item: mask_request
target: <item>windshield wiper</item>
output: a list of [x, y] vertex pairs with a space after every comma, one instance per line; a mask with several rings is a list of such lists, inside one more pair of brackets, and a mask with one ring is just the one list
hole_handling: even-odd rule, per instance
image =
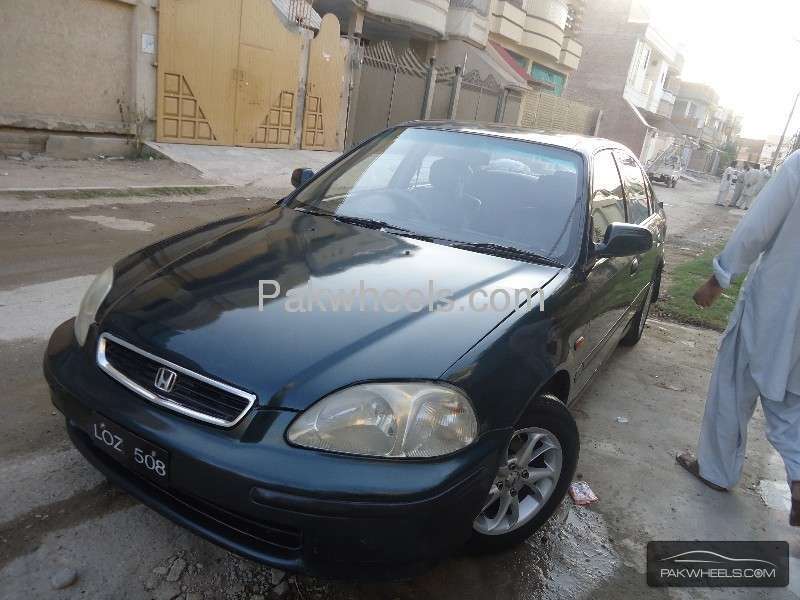
[[508, 256], [524, 258], [538, 263], [561, 268], [565, 267], [562, 263], [549, 257], [539, 254], [535, 252], [501, 244], [494, 243], [474, 242], [455, 242], [451, 244], [455, 247], [472, 250], [483, 251], [487, 253]]
[[381, 229], [387, 227], [394, 227], [384, 221], [367, 218], [335, 214], [334, 219], [340, 222], [372, 229]]
[[329, 212], [320, 210], [315, 208], [304, 206], [295, 206], [297, 207], [292, 207], [293, 209], [303, 213], [315, 215], [320, 216], [327, 216], [331, 217], [336, 216]]
[[322, 212], [314, 209], [296, 208], [302, 211], [331, 217], [340, 222], [372, 229], [380, 230], [390, 233], [431, 242], [436, 242], [458, 248], [481, 251], [491, 254], [521, 258], [546, 265], [563, 268], [563, 264], [551, 258], [535, 252], [501, 244], [493, 243], [469, 242], [459, 241], [436, 236], [417, 233], [381, 220]]
[[391, 233], [423, 240], [430, 241], [438, 239], [433, 236], [426, 235], [417, 233], [407, 229], [379, 220], [343, 215], [335, 215], [334, 218], [339, 221], [345, 223], [364, 227], [372, 229], [377, 229]]

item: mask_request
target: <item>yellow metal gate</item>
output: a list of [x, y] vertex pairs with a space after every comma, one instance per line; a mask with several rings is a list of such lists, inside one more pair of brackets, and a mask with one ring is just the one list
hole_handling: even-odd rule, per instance
[[342, 47], [339, 35], [341, 25], [334, 14], [326, 14], [322, 21], [320, 31], [310, 44], [308, 75], [303, 127], [302, 148], [307, 149], [334, 150], [339, 148], [340, 144], [336, 137], [339, 113], [341, 109], [344, 71], [346, 52]]
[[[157, 140], [209, 144], [232, 144], [234, 139], [234, 115], [236, 100], [235, 74], [238, 67], [238, 46], [242, 0], [161, 0], [160, 5], [159, 24]], [[224, 3], [224, 11], [218, 8]]]
[[[302, 37], [285, 26], [270, 0], [161, 0], [159, 24], [157, 140], [167, 142], [268, 147], [289, 147], [294, 146]], [[311, 44], [302, 144], [304, 148], [333, 149], [337, 144], [336, 133], [345, 57], [339, 41], [339, 22], [334, 15], [325, 15], [320, 32]]]

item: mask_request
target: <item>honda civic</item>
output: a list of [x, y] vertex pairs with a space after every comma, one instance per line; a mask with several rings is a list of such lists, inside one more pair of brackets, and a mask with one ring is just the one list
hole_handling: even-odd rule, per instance
[[390, 128], [348, 152], [316, 174], [300, 167], [292, 175], [293, 193], [255, 213], [221, 220], [161, 241], [119, 260], [96, 278], [81, 302], [77, 316], [55, 329], [45, 355], [44, 372], [74, 446], [112, 482], [164, 516], [228, 550], [272, 566], [325, 576], [390, 577], [411, 573], [457, 551], [499, 551], [525, 540], [555, 512], [572, 481], [579, 453], [579, 434], [570, 409], [619, 342], [633, 346], [642, 337], [651, 304], [659, 295], [666, 217], [638, 160], [626, 147], [607, 140], [469, 123], [413, 122]]

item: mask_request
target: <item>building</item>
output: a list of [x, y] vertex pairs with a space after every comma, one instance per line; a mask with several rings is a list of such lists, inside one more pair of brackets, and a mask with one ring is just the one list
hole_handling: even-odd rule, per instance
[[[576, 39], [585, 0], [189, 0], [28, 0], [0, 3], [4, 35], [0, 37], [0, 152], [71, 150], [73, 155], [132, 154], [145, 141], [279, 148], [342, 149], [354, 122], [375, 122], [363, 131], [374, 131], [392, 123], [425, 115], [540, 125], [582, 131], [593, 126], [591, 108], [567, 102], [539, 102], [538, 93], [560, 96], [581, 60], [582, 46]], [[366, 48], [372, 64], [384, 62], [389, 71], [358, 110], [358, 80]], [[435, 57], [437, 72], [430, 90], [429, 61]], [[456, 75], [463, 79], [463, 94], [454, 94]]]
[[732, 111], [721, 106], [717, 92], [711, 87], [703, 83], [681, 82], [672, 116], [672, 121], [682, 134], [690, 140], [692, 149], [688, 161], [688, 168], [695, 171], [716, 173], [727, 149], [737, 139], [741, 126], [741, 118]]
[[562, 96], [570, 76], [579, 66], [583, 48], [577, 37], [581, 23], [586, 0], [492, 0], [491, 5], [488, 40], [490, 45], [509, 56], [525, 73], [532, 88], [546, 89], [555, 95]]
[[78, 134], [87, 134], [113, 143], [134, 139], [138, 132], [148, 139], [155, 135], [156, 99], [156, 58], [157, 12], [149, 0], [26, 0], [26, 2], [0, 2], [0, 18], [3, 34], [0, 38], [0, 151], [13, 154], [23, 151], [42, 152], [51, 134], [55, 139]]
[[[370, 86], [379, 81], [381, 90], [360, 101], [358, 92], [351, 94], [349, 134], [354, 142], [380, 127], [400, 120], [428, 115], [434, 118], [453, 117], [468, 120], [494, 120], [507, 123], [546, 127], [551, 126], [583, 131], [592, 129], [596, 111], [573, 103], [540, 103], [537, 94], [543, 92], [556, 97], [562, 95], [571, 73], [579, 66], [582, 48], [576, 37], [585, 0], [377, 0], [315, 0], [314, 7], [322, 13], [333, 12], [347, 28], [347, 33], [360, 38], [365, 48], [369, 68], [384, 65], [390, 71], [393, 64], [402, 64], [403, 94], [381, 93], [387, 88], [392, 91], [399, 77], [369, 76]], [[432, 111], [419, 110], [423, 93], [421, 80], [427, 62], [435, 57], [437, 73]], [[460, 95], [458, 110], [448, 110], [448, 97], [455, 88], [452, 80], [455, 67], [461, 70], [468, 93]]]
[[670, 120], [675, 102], [684, 60], [680, 51], [653, 26], [645, 3], [640, 0], [587, 0], [583, 16], [580, 36], [584, 49], [583, 57], [577, 70], [571, 77], [566, 93], [567, 97], [592, 104], [603, 111], [597, 134], [618, 141], [628, 146], [645, 162], [676, 142], [677, 131]]
[[702, 83], [682, 82], [679, 91], [672, 117], [673, 122], [680, 129], [681, 133], [708, 144], [717, 144], [720, 140], [721, 115], [719, 111], [719, 97], [717, 93], [712, 87]]
[[[780, 135], [773, 135], [766, 138], [759, 161], [760, 165], [768, 166], [773, 164], [780, 139]], [[784, 139], [777, 157], [776, 164], [781, 164], [796, 147], [797, 143], [797, 136], [791, 136], [787, 134]]]
[[[536, 83], [558, 95], [562, 93], [569, 75], [579, 66], [582, 48], [576, 37], [585, 0], [404, 0], [316, 0], [314, 6], [319, 12], [334, 12], [343, 23], [353, 23], [351, 30], [358, 29], [363, 39], [369, 41], [390, 40], [397, 46], [408, 45], [425, 58], [436, 56], [440, 63], [454, 57], [469, 64], [471, 58], [480, 61], [480, 51], [489, 52], [489, 61], [512, 59], [511, 69], [503, 65], [494, 65], [500, 77], [507, 78], [510, 74], [514, 83]], [[522, 80], [516, 79], [522, 70]]]
[[304, 0], [28, 0], [0, 3], [0, 23], [4, 23], [0, 44], [0, 152], [15, 153], [25, 150], [77, 158], [99, 154], [132, 156], [144, 141], [155, 139], [166, 142], [275, 148], [335, 149], [342, 148], [350, 70], [350, 39], [340, 37], [341, 26], [334, 15], [321, 16]]
[[[767, 143], [765, 139], [738, 138], [736, 160], [742, 163], [759, 164], [763, 164], [762, 160]], [[777, 144], [773, 147], [773, 152]], [[766, 164], [771, 164], [771, 160]]]

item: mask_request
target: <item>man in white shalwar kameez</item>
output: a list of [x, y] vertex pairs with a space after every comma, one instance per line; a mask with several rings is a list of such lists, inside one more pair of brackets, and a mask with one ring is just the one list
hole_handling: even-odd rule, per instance
[[738, 170], [737, 177], [737, 181], [734, 188], [734, 192], [728, 207], [738, 206], [741, 200], [743, 194], [746, 176], [750, 169], [749, 164], [745, 163], [743, 169]]
[[723, 251], [713, 260], [714, 274], [695, 294], [695, 301], [702, 306], [711, 306], [738, 275], [749, 273], [721, 341], [707, 399], [696, 459], [690, 452], [677, 456], [679, 463], [709, 486], [723, 491], [734, 487], [740, 479], [745, 457], [747, 426], [760, 396], [765, 417], [767, 437], [783, 459], [792, 496], [791, 525], [800, 526], [800, 234], [800, 150], [790, 156], [764, 189], [750, 211], [743, 217]]
[[734, 160], [724, 171], [721, 178], [717, 200], [715, 202], [717, 206], [727, 206], [727, 198], [734, 185], [733, 181], [736, 177], [737, 173]]
[[759, 183], [758, 192], [757, 197], [770, 181], [772, 174], [772, 166], [768, 166], [760, 171], [761, 175], [761, 179]]
[[762, 180], [762, 174], [760, 170], [760, 165], [755, 164], [745, 175], [743, 192], [740, 200], [737, 206], [745, 210], [749, 210], [761, 188]]
[[756, 198], [757, 198], [768, 182], [770, 177], [766, 169], [757, 170], [758, 175], [758, 179], [752, 189], [750, 195], [749, 201], [746, 207], [747, 209], [751, 208]]

